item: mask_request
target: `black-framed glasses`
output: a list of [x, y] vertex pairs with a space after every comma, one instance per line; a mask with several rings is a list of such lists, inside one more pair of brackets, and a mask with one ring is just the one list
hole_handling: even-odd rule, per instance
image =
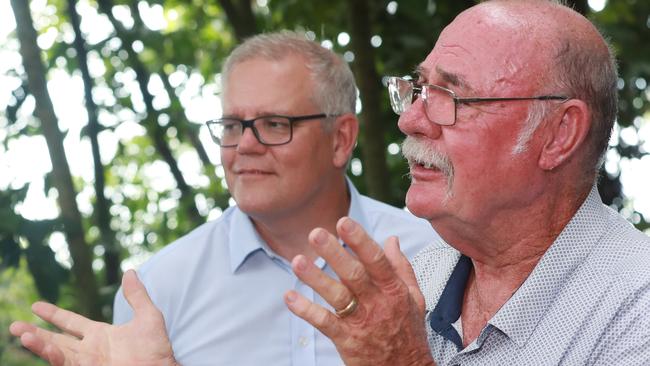
[[317, 120], [330, 117], [334, 117], [322, 113], [316, 114], [297, 116], [288, 116], [276, 115], [262, 116], [247, 120], [229, 117], [217, 119], [205, 122], [213, 138], [218, 145], [222, 147], [233, 147], [237, 146], [246, 128], [250, 128], [257, 139], [261, 144], [269, 146], [274, 146], [286, 144], [292, 140], [293, 128], [293, 124], [300, 121]]
[[411, 80], [392, 76], [386, 78], [390, 101], [393, 111], [399, 115], [407, 110], [415, 101], [420, 95], [423, 101], [426, 115], [431, 122], [441, 125], [449, 126], [455, 124], [458, 104], [466, 104], [505, 101], [548, 100], [555, 100], [564, 102], [571, 98], [566, 96], [554, 95], [548, 95], [525, 97], [459, 97], [451, 90], [437, 85], [427, 84], [418, 84]]

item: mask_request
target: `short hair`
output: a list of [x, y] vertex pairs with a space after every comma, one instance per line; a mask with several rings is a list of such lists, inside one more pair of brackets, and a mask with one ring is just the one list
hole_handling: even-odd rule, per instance
[[612, 48], [606, 40], [607, 52], [603, 52], [598, 46], [587, 42], [575, 42], [568, 36], [560, 39], [561, 44], [555, 56], [555, 70], [551, 76], [552, 83], [559, 86], [570, 97], [582, 100], [587, 104], [591, 112], [591, 127], [586, 139], [591, 148], [587, 156], [588, 162], [594, 163], [591, 168], [598, 170], [603, 163], [606, 151], [618, 110], [618, 102], [617, 83], [618, 79], [617, 66]]
[[247, 39], [240, 45], [236, 47], [225, 61], [222, 71], [222, 85], [226, 85], [230, 72], [235, 65], [251, 59], [260, 58], [276, 61], [282, 60], [288, 56], [295, 55], [304, 58], [306, 66], [310, 72], [313, 84], [313, 93], [311, 97], [313, 101], [325, 114], [333, 116], [348, 113], [355, 113], [357, 91], [354, 77], [347, 63], [339, 56], [332, 51], [311, 40], [307, 39], [305, 35], [290, 31], [281, 31], [272, 33], [260, 34]]
[[[584, 167], [589, 171], [598, 171], [604, 160], [613, 126], [616, 119], [618, 103], [617, 83], [618, 79], [617, 66], [612, 48], [608, 41], [601, 35], [606, 48], [605, 53], [602, 46], [596, 42], [590, 42], [584, 38], [576, 38], [575, 35], [558, 32], [556, 37], [557, 45], [553, 48], [551, 58], [553, 64], [547, 77], [547, 82], [551, 90], [558, 90], [572, 98], [583, 100], [588, 106], [591, 113], [591, 126], [585, 142], [589, 145], [585, 162], [591, 165]], [[524, 151], [527, 143], [536, 129], [552, 108], [548, 103], [533, 101], [530, 106], [525, 128], [519, 136], [514, 153]], [[563, 0], [547, 0], [553, 6], [567, 7]]]

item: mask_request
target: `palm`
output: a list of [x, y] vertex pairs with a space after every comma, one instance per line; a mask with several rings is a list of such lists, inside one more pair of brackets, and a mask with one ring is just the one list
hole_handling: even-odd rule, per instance
[[65, 333], [55, 333], [24, 322], [17, 322], [11, 325], [11, 333], [20, 337], [23, 345], [42, 358], [56, 366], [117, 365], [176, 365], [172, 349], [167, 336], [163, 317], [150, 300], [143, 285], [137, 279], [133, 271], [125, 273], [123, 282], [124, 294], [134, 310], [134, 319], [128, 323], [119, 326], [93, 321], [77, 314], [46, 303], [34, 303], [33, 312], [46, 321], [60, 328]]
[[71, 365], [117, 365], [136, 364], [140, 365], [157, 364], [170, 359], [172, 352], [171, 346], [166, 336], [164, 324], [162, 316], [156, 317], [149, 319], [136, 318], [127, 324], [116, 326], [103, 323], [94, 323], [87, 334], [79, 343], [79, 349], [91, 351], [89, 352], [68, 351], [75, 358]]

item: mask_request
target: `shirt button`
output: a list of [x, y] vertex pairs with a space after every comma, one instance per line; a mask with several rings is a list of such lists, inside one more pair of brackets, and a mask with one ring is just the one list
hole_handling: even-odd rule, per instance
[[301, 347], [305, 347], [308, 346], [309, 342], [309, 339], [307, 337], [302, 336], [298, 338], [298, 343]]

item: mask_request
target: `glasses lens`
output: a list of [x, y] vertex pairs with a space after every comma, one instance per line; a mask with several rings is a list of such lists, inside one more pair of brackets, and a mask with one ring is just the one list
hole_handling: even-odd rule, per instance
[[430, 121], [440, 125], [453, 125], [455, 121], [455, 115], [456, 111], [455, 102], [451, 93], [451, 92], [443, 88], [432, 85], [423, 86], [423, 97], [426, 108], [426, 114]]
[[396, 77], [389, 77], [388, 82], [388, 87], [390, 102], [393, 110], [396, 114], [400, 115], [404, 112], [411, 106], [413, 97], [413, 85], [411, 81]]
[[288, 118], [279, 116], [268, 116], [264, 117], [261, 117], [254, 120], [254, 126], [262, 143], [269, 144], [283, 144], [289, 142], [291, 139], [291, 123]]
[[242, 126], [241, 121], [234, 119], [220, 119], [215, 121], [210, 122], [207, 124], [212, 136], [220, 146], [236, 146], [242, 134]]

